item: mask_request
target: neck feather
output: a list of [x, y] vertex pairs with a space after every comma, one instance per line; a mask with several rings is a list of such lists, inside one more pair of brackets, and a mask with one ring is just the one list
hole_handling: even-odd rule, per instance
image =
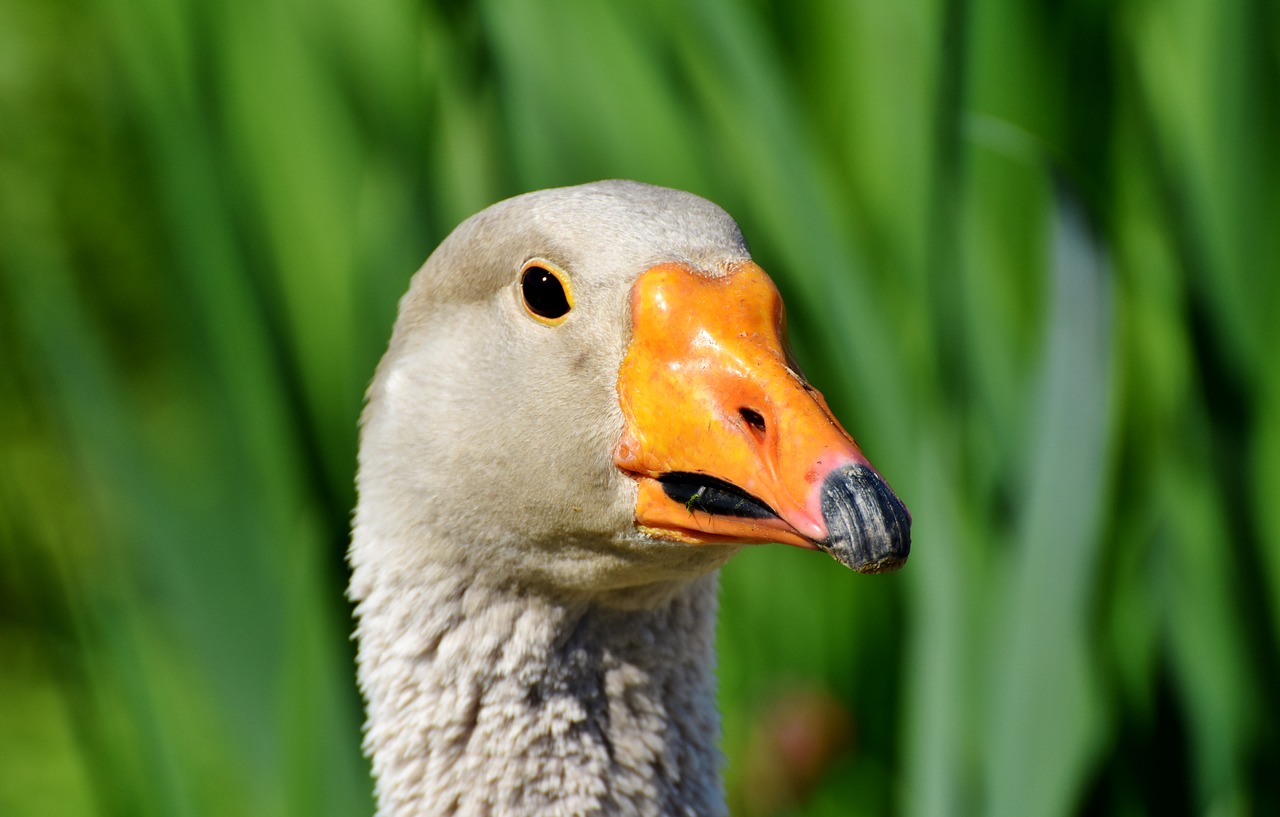
[[352, 594], [358, 599], [359, 679], [368, 704], [365, 748], [372, 758], [380, 815], [597, 814], [714, 815], [726, 812], [720, 779], [719, 718], [714, 699], [714, 633], [717, 577], [715, 573], [687, 582], [647, 607], [621, 609], [594, 601], [563, 601], [544, 593], [443, 573], [426, 582], [363, 576], [358, 568]]

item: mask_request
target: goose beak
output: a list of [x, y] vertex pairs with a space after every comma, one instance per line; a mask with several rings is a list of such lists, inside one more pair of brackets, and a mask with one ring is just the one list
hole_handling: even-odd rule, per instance
[[850, 568], [863, 572], [895, 570], [905, 562], [910, 548], [910, 514], [831, 413], [822, 395], [804, 380], [786, 354], [783, 303], [771, 280], [756, 264], [746, 261], [715, 277], [672, 262], [643, 272], [631, 292], [632, 338], [619, 372], [618, 391], [625, 426], [615, 452], [615, 464], [638, 482], [637, 525], [649, 535], [690, 544], [779, 542], [827, 552]]

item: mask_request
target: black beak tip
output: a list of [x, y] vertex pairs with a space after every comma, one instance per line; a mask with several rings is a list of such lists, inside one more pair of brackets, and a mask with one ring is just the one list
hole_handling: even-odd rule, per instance
[[822, 486], [822, 512], [829, 534], [827, 540], [819, 545], [846, 566], [861, 573], [891, 572], [904, 566], [910, 551], [910, 513], [880, 475], [865, 465], [857, 464], [840, 468], [827, 475]]

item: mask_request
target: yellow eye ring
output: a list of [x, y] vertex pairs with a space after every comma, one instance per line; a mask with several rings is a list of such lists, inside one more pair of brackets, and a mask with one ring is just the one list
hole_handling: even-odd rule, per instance
[[529, 315], [544, 325], [555, 326], [564, 322], [574, 305], [573, 293], [567, 275], [558, 267], [545, 259], [533, 258], [525, 262], [521, 269], [517, 284], [522, 304]]

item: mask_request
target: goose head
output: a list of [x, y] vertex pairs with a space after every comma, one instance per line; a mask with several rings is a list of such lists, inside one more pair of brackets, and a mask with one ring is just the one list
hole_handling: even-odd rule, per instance
[[402, 299], [390, 346], [370, 388], [363, 424], [353, 562], [358, 570], [389, 570], [402, 577], [446, 569], [563, 594], [616, 595], [671, 584], [715, 570], [743, 544], [776, 542], [825, 551], [853, 569], [870, 573], [898, 568], [910, 547], [909, 514], [802, 374], [786, 348], [782, 301], [768, 276], [753, 263], [739, 228], [720, 207], [686, 192], [615, 181], [531, 193], [501, 202], [463, 222], [431, 255]]

